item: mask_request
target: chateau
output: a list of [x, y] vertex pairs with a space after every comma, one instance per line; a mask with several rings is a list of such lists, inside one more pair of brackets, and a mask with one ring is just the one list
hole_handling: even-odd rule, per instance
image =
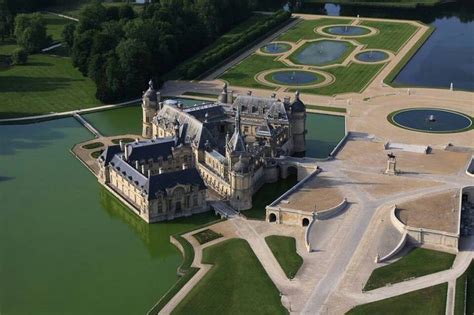
[[142, 135], [145, 140], [108, 147], [99, 158], [99, 181], [146, 221], [150, 223], [190, 215], [208, 210], [206, 195], [229, 202], [230, 206], [239, 211], [250, 209], [252, 205], [252, 196], [263, 184], [277, 181], [280, 177], [280, 170], [276, 157], [305, 154], [305, 127], [306, 109], [297, 92], [293, 101], [287, 98], [282, 101], [273, 96], [268, 98], [252, 96], [250, 92], [246, 95], [240, 95], [235, 98], [225, 85], [216, 102], [208, 102], [188, 107], [174, 100], [161, 101], [161, 97], [150, 80], [149, 89], [143, 94], [143, 131]]

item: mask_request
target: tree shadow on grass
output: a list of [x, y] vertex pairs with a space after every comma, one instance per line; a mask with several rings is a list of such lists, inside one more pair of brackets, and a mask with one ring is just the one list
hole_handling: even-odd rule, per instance
[[84, 80], [73, 79], [58, 77], [46, 77], [42, 78], [38, 77], [16, 76], [2, 76], [0, 79], [0, 92], [23, 92], [21, 93], [38, 92], [53, 91], [64, 88], [69, 87], [71, 83]]

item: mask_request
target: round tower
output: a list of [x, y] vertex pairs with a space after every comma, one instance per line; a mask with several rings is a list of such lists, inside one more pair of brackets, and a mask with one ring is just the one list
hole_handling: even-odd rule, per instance
[[231, 188], [230, 205], [235, 209], [239, 211], [243, 210], [247, 210], [252, 208], [252, 178], [248, 163], [247, 161], [240, 156], [238, 161], [232, 166], [231, 173]]
[[149, 87], [147, 91], [143, 94], [142, 103], [143, 118], [142, 123], [143, 128], [142, 129], [142, 136], [146, 138], [150, 138], [153, 136], [152, 131], [152, 122], [153, 118], [156, 114], [159, 109], [160, 93], [155, 90], [154, 85], [152, 79], [149, 82]]
[[303, 154], [306, 150], [306, 145], [305, 140], [306, 130], [305, 126], [306, 120], [306, 108], [304, 104], [300, 99], [298, 90], [295, 94], [295, 98], [294, 102], [290, 105], [291, 111], [291, 126], [293, 141], [293, 150], [295, 154]]

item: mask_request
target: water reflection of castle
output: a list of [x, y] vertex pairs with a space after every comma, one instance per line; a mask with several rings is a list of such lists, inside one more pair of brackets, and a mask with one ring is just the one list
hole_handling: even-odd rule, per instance
[[305, 152], [305, 127], [306, 109], [297, 92], [292, 103], [288, 97], [281, 101], [274, 96], [266, 98], [249, 95], [240, 95], [234, 100], [233, 94], [225, 85], [217, 102], [209, 102], [187, 108], [174, 101], [161, 102], [160, 93], [155, 90], [151, 80], [149, 88], [143, 95], [143, 137], [150, 139], [127, 144], [109, 146], [99, 158], [99, 181], [118, 198], [148, 223], [173, 219], [177, 217], [187, 216], [207, 210], [206, 189], [211, 189], [238, 211], [252, 208], [252, 195], [265, 183], [278, 181], [280, 174], [280, 169], [276, 158]]

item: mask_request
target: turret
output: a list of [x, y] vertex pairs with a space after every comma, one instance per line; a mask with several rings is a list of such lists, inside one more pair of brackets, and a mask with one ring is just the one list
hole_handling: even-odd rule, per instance
[[159, 109], [159, 104], [161, 100], [161, 94], [155, 90], [154, 85], [151, 79], [149, 82], [149, 87], [147, 91], [143, 95], [142, 100], [142, 104], [143, 118], [142, 123], [143, 127], [142, 132], [142, 136], [146, 138], [152, 138], [152, 122], [153, 118], [156, 114]]
[[223, 103], [227, 103], [228, 92], [227, 89], [227, 83], [224, 83], [224, 85], [221, 93], [218, 98], [218, 102]]
[[238, 161], [232, 166], [231, 173], [231, 193], [229, 201], [231, 206], [238, 211], [251, 209], [252, 205], [252, 175], [250, 171], [248, 159], [240, 155]]
[[306, 150], [306, 145], [305, 140], [306, 130], [305, 126], [306, 118], [306, 108], [303, 102], [301, 101], [299, 92], [297, 91], [295, 94], [295, 100], [291, 103], [290, 107], [291, 111], [291, 129], [293, 140], [293, 149], [294, 153], [299, 154], [303, 154]]

